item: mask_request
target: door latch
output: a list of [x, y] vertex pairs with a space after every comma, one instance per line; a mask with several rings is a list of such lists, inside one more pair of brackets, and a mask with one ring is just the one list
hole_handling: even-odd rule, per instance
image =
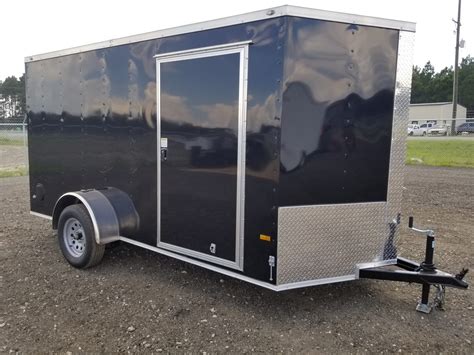
[[167, 150], [169, 149], [162, 147], [161, 148], [161, 161], [163, 162], [167, 160]]
[[160, 141], [160, 149], [161, 161], [163, 162], [167, 160], [168, 142], [168, 138], [161, 138]]
[[273, 281], [273, 269], [275, 266], [275, 257], [273, 256], [269, 256], [268, 263], [270, 267], [270, 276], [269, 280], [272, 281]]

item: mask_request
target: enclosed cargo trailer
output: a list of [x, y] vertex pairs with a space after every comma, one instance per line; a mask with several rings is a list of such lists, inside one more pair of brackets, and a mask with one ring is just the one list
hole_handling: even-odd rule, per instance
[[107, 243], [120, 240], [275, 290], [281, 290], [358, 279], [362, 269], [398, 264], [396, 243], [400, 221], [401, 199], [415, 27], [413, 23], [289, 6], [284, 6], [228, 18], [148, 33], [25, 58], [30, 177], [31, 213], [51, 219], [65, 258], [76, 267], [89, 267], [100, 261]]

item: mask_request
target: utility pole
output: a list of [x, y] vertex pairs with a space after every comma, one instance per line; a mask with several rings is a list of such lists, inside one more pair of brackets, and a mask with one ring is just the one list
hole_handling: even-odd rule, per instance
[[461, 21], [460, 23], [461, 15], [461, 0], [458, 0], [458, 12], [457, 21], [452, 20], [456, 23], [456, 36], [455, 57], [455, 61], [453, 77], [453, 91], [452, 106], [453, 104], [452, 114], [451, 135], [456, 135], [456, 120], [457, 114], [458, 92], [458, 71], [459, 49], [460, 33]]

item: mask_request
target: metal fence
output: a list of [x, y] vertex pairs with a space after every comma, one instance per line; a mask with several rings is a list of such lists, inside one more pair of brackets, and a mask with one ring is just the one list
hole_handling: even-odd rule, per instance
[[15, 176], [26, 175], [28, 170], [27, 155], [27, 124], [24, 117], [10, 117], [8, 118], [0, 118], [0, 177]]
[[10, 143], [15, 144], [21, 143], [26, 146], [27, 144], [27, 138], [26, 119], [23, 117], [12, 117], [0, 119], [0, 141], [4, 144]]

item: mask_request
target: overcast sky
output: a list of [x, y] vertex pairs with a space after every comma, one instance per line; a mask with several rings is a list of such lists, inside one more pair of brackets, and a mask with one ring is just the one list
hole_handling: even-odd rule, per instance
[[[80, 0], [76, 1], [54, 0], [11, 0], [2, 4], [0, 20], [1, 47], [0, 68], [0, 81], [10, 75], [20, 76], [24, 71], [24, 57], [65, 48], [197, 22], [278, 6], [286, 3], [313, 8], [417, 22], [415, 64], [421, 66], [430, 59], [437, 70], [454, 63], [455, 26], [451, 19], [456, 17], [458, 0], [291, 0], [239, 0], [235, 1], [213, 0], [184, 1], [180, 0], [110, 0]], [[466, 41], [465, 49], [461, 49], [460, 58], [474, 53], [474, 22], [471, 17], [474, 12], [474, 0], [463, 0], [461, 37]]]

